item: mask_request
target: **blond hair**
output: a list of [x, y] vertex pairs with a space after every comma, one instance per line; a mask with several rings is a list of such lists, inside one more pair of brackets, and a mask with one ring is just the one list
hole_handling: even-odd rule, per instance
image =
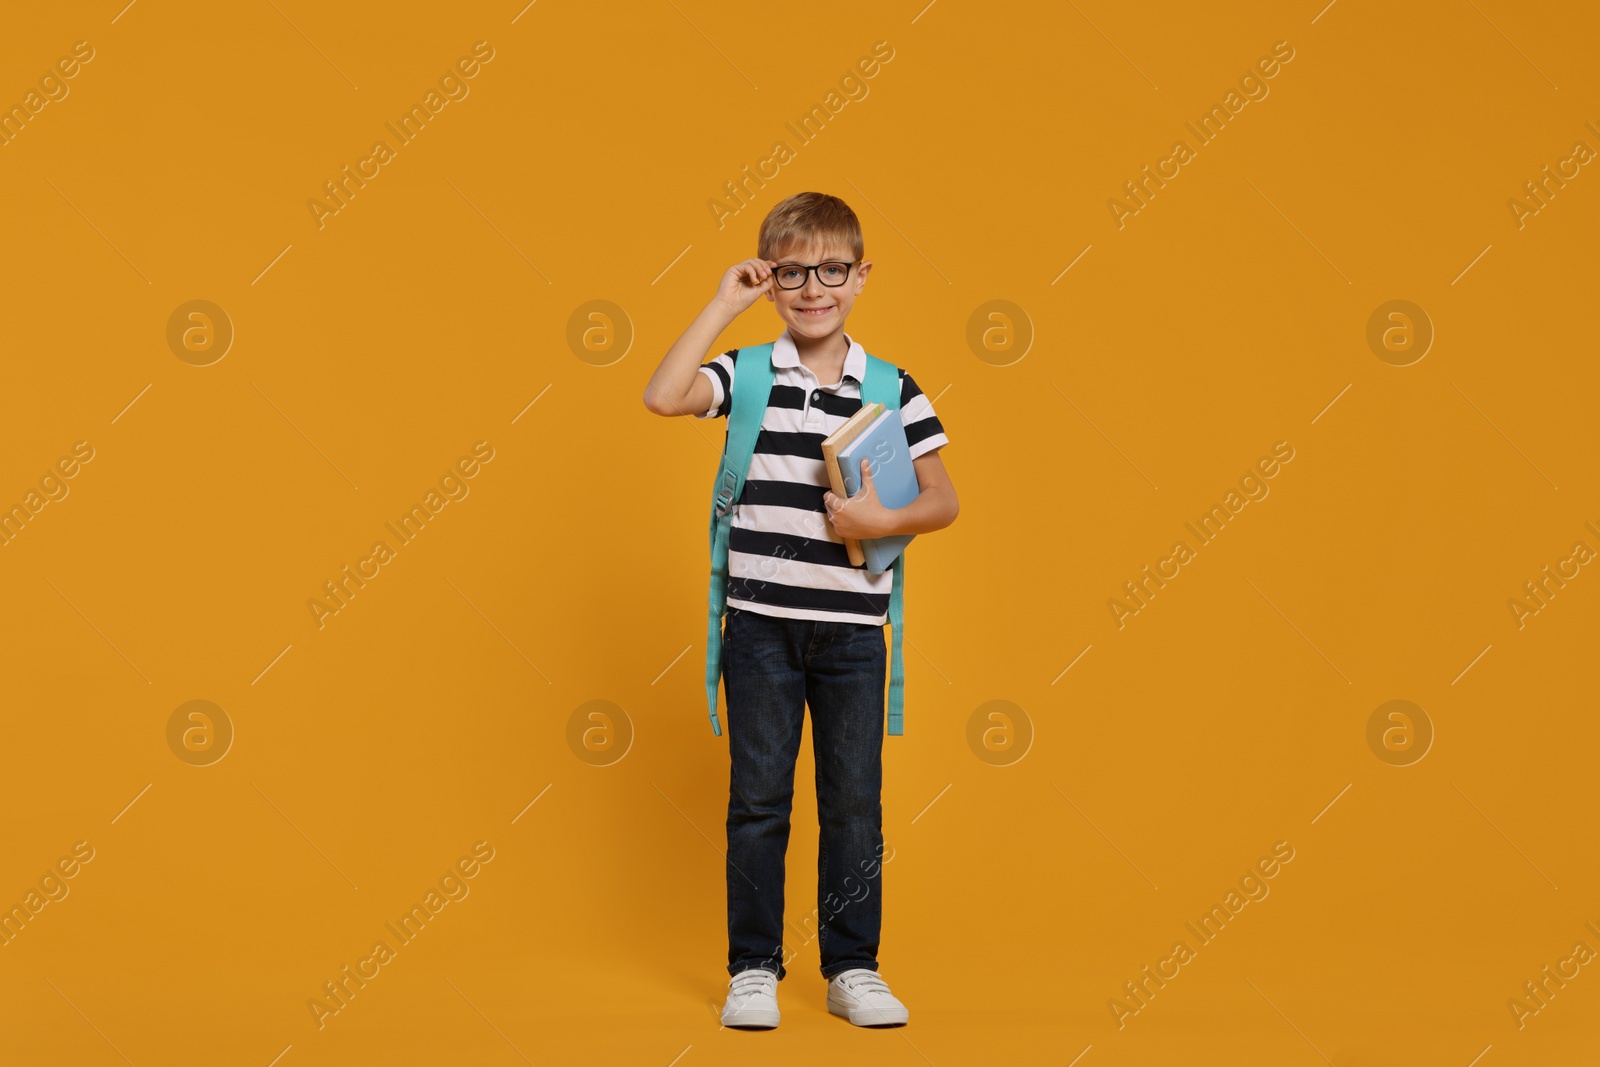
[[850, 247], [855, 261], [860, 261], [864, 254], [864, 242], [859, 220], [851, 208], [841, 198], [818, 192], [802, 192], [786, 198], [773, 207], [761, 224], [758, 240], [758, 258], [776, 260], [781, 252], [793, 247], [814, 244], [826, 246], [835, 244]]

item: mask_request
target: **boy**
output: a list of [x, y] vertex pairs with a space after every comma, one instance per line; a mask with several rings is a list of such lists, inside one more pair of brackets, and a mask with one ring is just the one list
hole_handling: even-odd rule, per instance
[[905, 1024], [909, 1013], [877, 974], [881, 908], [881, 791], [886, 659], [884, 631], [893, 575], [851, 565], [843, 540], [926, 533], [951, 525], [958, 512], [957, 497], [936, 450], [949, 442], [930, 402], [910, 376], [900, 369], [901, 414], [921, 494], [907, 507], [887, 510], [876, 497], [864, 459], [862, 489], [846, 501], [829, 492], [820, 443], [860, 408], [867, 353], [843, 328], [870, 271], [856, 214], [839, 198], [808, 191], [779, 202], [761, 224], [757, 257], [729, 267], [715, 296], [668, 352], [645, 391], [645, 406], [659, 415], [727, 416], [742, 350], [734, 349], [701, 366], [704, 354], [736, 317], [764, 295], [787, 326], [771, 350], [774, 380], [743, 490], [732, 509], [722, 653], [731, 764], [726, 856], [730, 983], [721, 1019], [725, 1026], [768, 1030], [780, 1022], [775, 985], [786, 973], [782, 948], [785, 864], [794, 775], [806, 704], [811, 706], [820, 830], [818, 877], [819, 951], [830, 1011], [863, 1026]]

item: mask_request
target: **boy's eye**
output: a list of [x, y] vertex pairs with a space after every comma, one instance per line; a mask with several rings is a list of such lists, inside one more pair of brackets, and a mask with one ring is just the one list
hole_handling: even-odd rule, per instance
[[791, 281], [804, 272], [795, 267], [784, 267], [778, 269], [778, 275], [780, 279], [787, 281]]
[[830, 263], [823, 266], [821, 271], [825, 278], [830, 281], [835, 281], [843, 277], [846, 272], [845, 265], [840, 263]]

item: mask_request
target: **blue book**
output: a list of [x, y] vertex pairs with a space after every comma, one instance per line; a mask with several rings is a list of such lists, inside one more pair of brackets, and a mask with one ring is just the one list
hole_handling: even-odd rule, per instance
[[[848, 496], [854, 497], [861, 487], [860, 463], [863, 458], [867, 459], [876, 491], [884, 507], [893, 509], [906, 506], [921, 494], [905, 432], [898, 409], [887, 409], [838, 452], [838, 462]], [[860, 541], [868, 573], [878, 575], [889, 568], [915, 535], [907, 534]]]

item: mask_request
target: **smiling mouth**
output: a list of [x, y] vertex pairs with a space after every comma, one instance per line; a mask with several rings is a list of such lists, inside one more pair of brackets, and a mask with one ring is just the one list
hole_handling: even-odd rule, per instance
[[821, 317], [834, 308], [831, 305], [823, 308], [797, 308], [796, 310], [801, 313], [813, 317]]

